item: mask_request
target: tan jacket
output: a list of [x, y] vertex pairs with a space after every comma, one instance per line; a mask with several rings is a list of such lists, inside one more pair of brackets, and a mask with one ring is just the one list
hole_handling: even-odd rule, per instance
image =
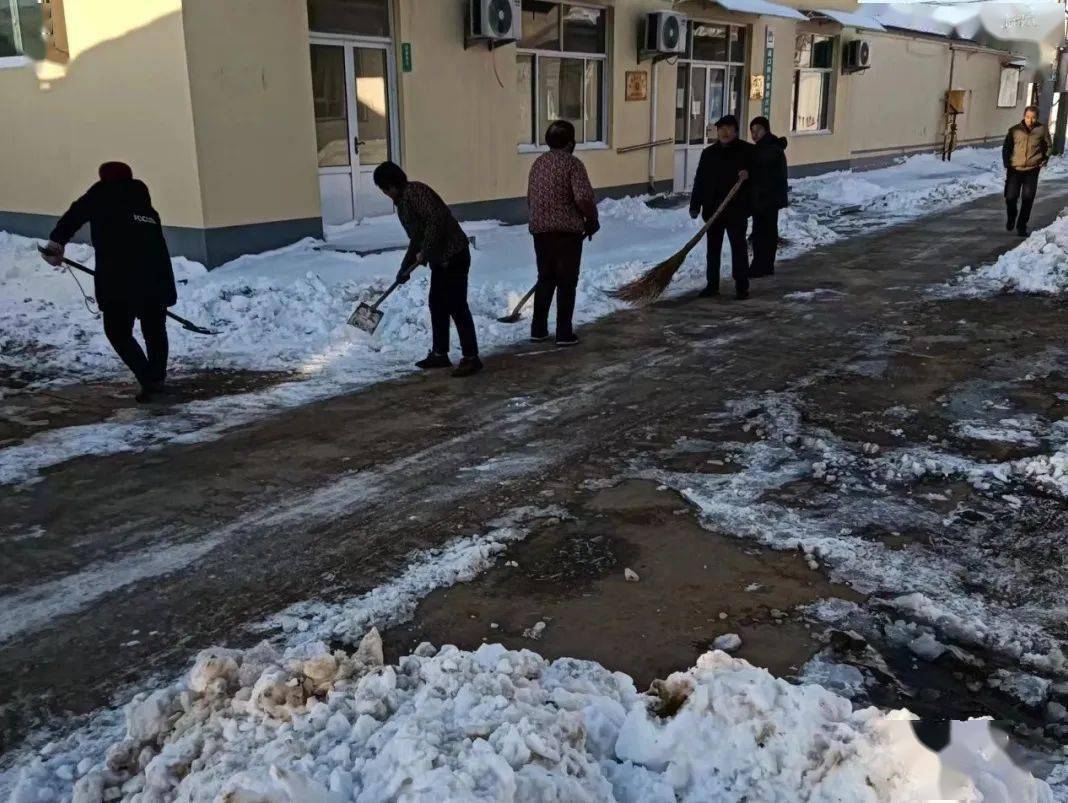
[[1052, 147], [1050, 136], [1046, 127], [1040, 123], [1029, 129], [1022, 122], [1009, 129], [1003, 145], [1003, 161], [1004, 167], [1022, 171], [1028, 171], [1045, 165], [1049, 158]]

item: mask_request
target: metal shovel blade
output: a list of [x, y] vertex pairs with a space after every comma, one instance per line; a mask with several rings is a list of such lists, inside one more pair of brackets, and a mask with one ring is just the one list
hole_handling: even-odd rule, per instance
[[360, 329], [370, 334], [374, 333], [383, 317], [384, 313], [376, 309], [369, 304], [365, 303], [360, 303], [348, 320], [348, 324]]

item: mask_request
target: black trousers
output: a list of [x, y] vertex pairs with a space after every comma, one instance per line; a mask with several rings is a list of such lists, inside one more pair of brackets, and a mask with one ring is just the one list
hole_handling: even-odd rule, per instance
[[[169, 347], [166, 329], [166, 308], [161, 306], [137, 307], [122, 305], [110, 305], [101, 310], [105, 335], [117, 354], [133, 373], [141, 385], [164, 381], [166, 374]], [[133, 335], [134, 320], [139, 321], [145, 345], [144, 351]]]
[[779, 210], [771, 210], [766, 212], [754, 213], [752, 218], [753, 222], [752, 238], [753, 256], [749, 271], [749, 277], [756, 277], [773, 275], [779, 236], [778, 227]]
[[477, 337], [472, 315], [467, 302], [468, 278], [471, 258], [469, 249], [465, 249], [442, 264], [431, 266], [431, 277], [428, 301], [431, 319], [433, 352], [447, 356], [450, 345], [450, 320], [455, 324], [463, 356], [473, 357], [478, 355]]
[[[1014, 220], [1018, 230], [1026, 228], [1037, 192], [1039, 169], [1023, 171], [1008, 168], [1005, 186], [1005, 195], [1008, 218]], [[1019, 208], [1016, 207], [1019, 200]]]
[[548, 316], [555, 293], [557, 306], [556, 339], [565, 339], [573, 336], [573, 321], [583, 242], [583, 235], [564, 232], [550, 232], [533, 234], [538, 277], [535, 291], [533, 318], [531, 328], [531, 337], [544, 337], [548, 335]]
[[732, 275], [738, 291], [745, 291], [749, 289], [748, 267], [749, 258], [746, 237], [747, 218], [738, 216], [721, 218], [709, 228], [707, 235], [707, 260], [706, 269], [708, 285], [718, 288], [720, 279], [720, 263], [723, 240], [725, 232], [731, 248]]

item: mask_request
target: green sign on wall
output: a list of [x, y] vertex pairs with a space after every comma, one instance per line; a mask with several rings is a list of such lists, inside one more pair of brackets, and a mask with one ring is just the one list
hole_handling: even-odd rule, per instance
[[402, 71], [407, 73], [412, 71], [412, 52], [410, 43], [404, 42], [401, 46]]
[[766, 34], [764, 68], [764, 94], [762, 104], [762, 115], [770, 119], [771, 115], [772, 78], [773, 74], [774, 50], [774, 33], [770, 28], [766, 28]]

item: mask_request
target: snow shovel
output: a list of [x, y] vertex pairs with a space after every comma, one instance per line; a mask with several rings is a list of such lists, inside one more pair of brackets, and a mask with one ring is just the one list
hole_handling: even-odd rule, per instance
[[[219, 331], [210, 330], [195, 324], [177, 315], [169, 310], [167, 310], [166, 315], [177, 322], [185, 329], [192, 332], [205, 335], [220, 335]], [[95, 276], [95, 271], [68, 258], [64, 257], [61, 262], [68, 267], [78, 270], [92, 276]], [[39, 252], [45, 256], [53, 255], [38, 245]]]
[[536, 286], [530, 289], [522, 298], [509, 315], [497, 318], [499, 322], [512, 324], [521, 320], [521, 313], [522, 309], [530, 299], [535, 292]]
[[373, 305], [362, 301], [349, 318], [347, 323], [370, 334], [374, 333], [383, 317], [384, 313], [378, 309], [382, 303], [402, 282], [398, 277]]

